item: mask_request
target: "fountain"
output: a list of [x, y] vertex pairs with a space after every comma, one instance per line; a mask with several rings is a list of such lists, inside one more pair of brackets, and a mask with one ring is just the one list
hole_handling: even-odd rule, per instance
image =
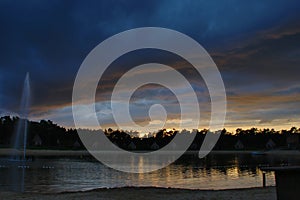
[[13, 151], [8, 152], [9, 158], [7, 159], [1, 159], [0, 165], [6, 169], [7, 169], [7, 174], [6, 172], [7, 178], [1, 179], [0, 184], [5, 187], [5, 186], [9, 187], [6, 189], [18, 192], [25, 192], [25, 181], [26, 169], [31, 167], [33, 163], [30, 163], [33, 159], [26, 156], [27, 141], [28, 127], [28, 120], [30, 100], [30, 92], [29, 73], [27, 73], [24, 82], [23, 90], [21, 100], [20, 107], [20, 111], [19, 115], [20, 117], [16, 125], [14, 134], [12, 137], [12, 145]]
[[[23, 155], [21, 159], [20, 156], [17, 160], [15, 154], [13, 158], [17, 161], [26, 161], [26, 150], [27, 142], [28, 122], [29, 107], [30, 101], [30, 90], [29, 73], [27, 72], [24, 82], [23, 90], [22, 95], [20, 107], [20, 118], [17, 124], [15, 135], [13, 139], [14, 142], [13, 149], [18, 150], [22, 149], [22, 145], [23, 145]], [[20, 144], [22, 140], [24, 144]]]

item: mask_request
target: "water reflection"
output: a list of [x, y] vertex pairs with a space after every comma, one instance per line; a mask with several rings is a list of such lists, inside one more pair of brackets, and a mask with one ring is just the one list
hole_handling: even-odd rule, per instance
[[[25, 172], [25, 168], [21, 168], [13, 167], [14, 168], [9, 168], [1, 169], [1, 184], [7, 187], [5, 188], [15, 192], [24, 192], [24, 188]], [[3, 176], [2, 174], [3, 172]]]
[[[197, 189], [226, 189], [231, 188], [262, 187], [262, 173], [259, 169], [259, 166], [288, 164], [293, 165], [300, 165], [300, 158], [296, 157], [275, 155], [271, 156], [253, 156], [249, 154], [212, 154], [203, 159], [199, 159], [196, 153], [182, 156], [179, 160], [165, 168], [154, 172], [142, 174], [136, 174], [120, 172], [107, 167], [89, 157], [79, 159], [59, 158], [38, 158], [30, 164], [29, 168], [22, 168], [10, 166], [0, 161], [0, 190], [6, 190], [40, 192], [83, 191], [98, 188], [132, 186], [148, 186], [167, 187]], [[137, 167], [140, 169], [144, 167], [151, 167], [151, 163], [141, 156], [137, 162], [130, 160], [123, 163], [123, 167]], [[270, 172], [267, 175], [267, 185], [274, 185], [274, 174]], [[131, 166], [134, 163], [138, 163], [138, 166]]]

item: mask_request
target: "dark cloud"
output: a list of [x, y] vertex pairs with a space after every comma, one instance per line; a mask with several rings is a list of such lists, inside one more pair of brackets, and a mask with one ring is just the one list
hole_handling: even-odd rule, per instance
[[283, 94], [283, 90], [292, 92], [296, 92], [294, 87], [299, 87], [299, 78], [298, 76], [300, 60], [299, 61], [300, 51], [299, 47], [300, 43], [300, 34], [299, 23], [295, 23], [295, 27], [277, 30], [265, 31], [264, 34], [259, 33], [249, 41], [241, 47], [235, 48], [229, 51], [213, 55], [224, 76], [228, 91], [236, 93], [274, 92], [279, 91]]
[[[22, 86], [26, 72], [30, 72], [32, 89], [32, 113], [37, 117], [49, 117], [70, 126], [70, 110], [73, 82], [81, 63], [89, 52], [102, 41], [112, 35], [128, 29], [145, 26], [156, 26], [174, 29], [182, 32], [190, 36], [202, 44], [213, 56], [222, 73], [229, 98], [229, 118], [234, 119], [233, 115], [239, 112], [248, 113], [243, 116], [244, 119], [253, 119], [260, 116], [250, 112], [251, 109], [258, 110], [264, 105], [271, 104], [275, 107], [274, 112], [260, 113], [265, 119], [257, 119], [264, 121], [269, 117], [276, 120], [276, 116], [280, 115], [282, 119], [295, 115], [289, 107], [300, 106], [292, 99], [297, 97], [299, 93], [300, 36], [299, 23], [300, 19], [299, 12], [300, 4], [296, 1], [274, 1], [266, 2], [260, 1], [242, 2], [237, 0], [227, 1], [125, 1], [35, 1], [0, 1], [0, 8], [0, 107], [0, 114], [18, 112]], [[197, 84], [195, 73], [183, 62], [170, 56], [155, 54], [150, 55], [156, 59], [171, 65], [189, 77], [198, 94], [203, 96], [203, 103], [209, 101], [204, 84]], [[137, 57], [146, 62], [148, 58], [141, 53], [137, 56], [128, 58], [116, 64], [116, 70], [107, 71], [111, 76], [103, 81], [104, 85], [99, 89], [98, 100], [107, 100], [101, 94], [109, 95], [111, 89], [121, 74], [125, 72], [130, 64], [135, 64], [130, 60]], [[170, 98], [167, 92], [162, 91], [156, 96], [163, 100]], [[145, 88], [138, 95], [152, 94], [156, 89]], [[277, 112], [284, 108], [286, 112]], [[263, 93], [264, 99], [258, 98]], [[279, 102], [273, 102], [276, 98]]]

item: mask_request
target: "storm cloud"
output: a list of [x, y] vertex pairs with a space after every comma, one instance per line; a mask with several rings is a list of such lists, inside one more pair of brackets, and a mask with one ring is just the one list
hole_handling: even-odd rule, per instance
[[[32, 91], [31, 117], [35, 120], [45, 118], [50, 119], [61, 125], [69, 127], [73, 126], [71, 107], [72, 99], [72, 89], [76, 74], [83, 60], [94, 47], [107, 38], [122, 31], [139, 27], [152, 26], [170, 28], [181, 32], [193, 38], [206, 48], [219, 68], [225, 84], [228, 100], [228, 109], [226, 126], [231, 128], [257, 126], [274, 126], [278, 124], [285, 126], [295, 126], [299, 125], [300, 91], [299, 73], [300, 55], [300, 18], [298, 1], [272, 1], [268, 2], [258, 1], [242, 2], [238, 1], [97, 1], [30, 1], [0, 1], [0, 22], [1, 26], [0, 49], [0, 115], [10, 114], [14, 115], [18, 113], [21, 91], [26, 72], [30, 72]], [[121, 75], [133, 65], [153, 60], [170, 65], [185, 75], [191, 82], [202, 104], [205, 121], [209, 116], [209, 96], [205, 85], [201, 79], [186, 62], [173, 55], [165, 53], [144, 51], [134, 53], [115, 62], [110, 71], [108, 69], [97, 94], [97, 109], [105, 118], [104, 123], [109, 125], [113, 124], [109, 111], [109, 98], [114, 85]], [[144, 111], [154, 102], [169, 105], [169, 118], [174, 122], [178, 117], [176, 98], [165, 88], [157, 86], [149, 86], [140, 89], [132, 99], [133, 107], [137, 108], [133, 113], [137, 121], [143, 121], [148, 119], [148, 114]], [[146, 105], [143, 109], [139, 109], [142, 102]]]

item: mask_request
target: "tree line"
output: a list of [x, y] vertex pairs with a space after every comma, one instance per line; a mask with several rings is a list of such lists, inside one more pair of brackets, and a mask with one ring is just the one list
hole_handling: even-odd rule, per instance
[[[252, 150], [275, 149], [299, 149], [299, 142], [300, 128], [293, 127], [288, 130], [261, 129], [253, 128], [244, 130], [239, 128], [233, 133], [229, 132], [224, 129], [218, 133], [220, 137], [217, 143], [214, 147], [215, 150]], [[84, 145], [82, 144], [77, 132], [75, 129], [67, 129], [56, 124], [49, 120], [41, 120], [40, 122], [30, 121], [26, 120], [28, 125], [27, 144], [28, 148], [55, 149], [84, 149]], [[112, 143], [126, 150], [156, 150], [170, 143], [176, 134], [186, 134], [187, 131], [169, 130], [163, 129], [143, 137], [138, 137], [137, 132], [127, 132], [120, 130], [105, 129], [103, 132]], [[0, 147], [5, 148], [13, 147], [17, 126], [20, 120], [25, 120], [18, 117], [5, 116], [0, 118]], [[193, 130], [196, 135], [189, 149], [190, 150], [199, 150], [204, 139], [209, 130], [205, 129], [201, 130]], [[93, 130], [87, 130], [86, 128], [85, 133], [93, 132]]]

